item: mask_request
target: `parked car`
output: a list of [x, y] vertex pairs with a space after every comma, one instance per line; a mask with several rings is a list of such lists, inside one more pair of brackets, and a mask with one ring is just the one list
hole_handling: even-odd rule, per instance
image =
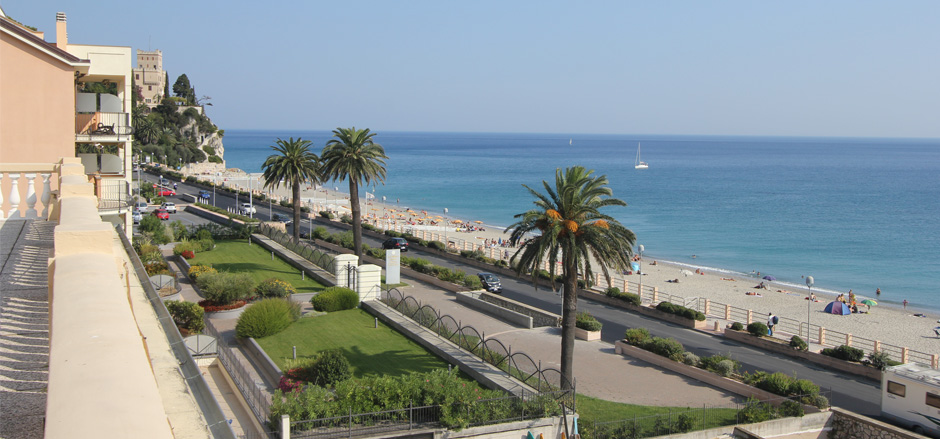
[[478, 276], [483, 286], [486, 291], [495, 293], [500, 294], [502, 293], [502, 288], [501, 283], [499, 277], [491, 273], [485, 272], [480, 272]]
[[161, 206], [160, 208], [165, 209], [169, 214], [177, 213], [177, 208], [174, 202], [164, 202]]
[[288, 216], [283, 214], [275, 213], [273, 216], [272, 221], [280, 222], [286, 224], [284, 225], [288, 225], [292, 224], [292, 219]]
[[154, 210], [152, 214], [162, 220], [169, 220], [169, 214], [166, 210], [162, 208], [157, 208], [159, 209]]
[[241, 203], [239, 210], [239, 213], [243, 215], [249, 215], [257, 213], [256, 208], [250, 203]]
[[142, 213], [146, 213], [148, 210], [148, 205], [146, 202], [140, 201], [135, 203], [135, 210]]
[[173, 190], [168, 188], [162, 188], [157, 190], [157, 195], [160, 196], [175, 196], [176, 194], [177, 193]]
[[199, 194], [199, 198], [202, 199], [207, 199], [207, 200], [211, 199], [211, 197], [212, 193], [210, 191], [206, 190], [200, 190]]
[[142, 215], [141, 211], [137, 210], [135, 210], [132, 214], [133, 223], [135, 224], [139, 224], [142, 219]]
[[407, 252], [409, 244], [404, 238], [392, 237], [383, 242], [383, 249], [398, 249], [402, 252]]

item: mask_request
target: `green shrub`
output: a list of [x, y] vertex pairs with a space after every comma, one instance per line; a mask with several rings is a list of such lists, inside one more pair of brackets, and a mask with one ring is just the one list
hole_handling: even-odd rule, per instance
[[313, 383], [324, 387], [332, 387], [337, 383], [348, 379], [352, 377], [349, 361], [339, 349], [322, 351], [317, 357], [313, 365], [315, 374]]
[[802, 351], [808, 351], [808, 344], [798, 336], [794, 335], [790, 340], [789, 345], [795, 349]]
[[[740, 363], [730, 357], [730, 356], [722, 354], [717, 354], [701, 358], [701, 368], [717, 373], [722, 374], [722, 376], [729, 376], [737, 371], [740, 367]], [[727, 366], [719, 366], [720, 364], [725, 362], [731, 362], [731, 370], [726, 374], [723, 373]]]
[[825, 396], [817, 394], [815, 395], [804, 397], [802, 402], [806, 404], [812, 405], [816, 407], [821, 409], [825, 409], [829, 407], [829, 400]]
[[292, 301], [279, 298], [267, 298], [257, 302], [244, 311], [239, 318], [236, 325], [236, 335], [241, 338], [260, 338], [276, 334], [282, 331], [299, 318], [300, 312], [300, 305]]
[[296, 289], [288, 282], [275, 278], [270, 278], [261, 282], [254, 290], [255, 295], [261, 297], [271, 297], [284, 298], [297, 293]]
[[729, 359], [725, 359], [716, 364], [714, 368], [714, 372], [724, 377], [728, 377], [732, 375], [736, 371], [737, 365], [735, 361]]
[[200, 275], [207, 273], [217, 273], [217, 270], [210, 265], [196, 264], [192, 264], [188, 272], [188, 276], [194, 281], [198, 279]]
[[822, 354], [846, 361], [859, 362], [864, 358], [864, 352], [860, 349], [851, 347], [847, 345], [842, 345], [835, 348], [826, 348], [821, 351]]
[[605, 294], [609, 297], [616, 298], [621, 294], [621, 290], [617, 287], [609, 287], [605, 290]]
[[655, 309], [665, 312], [687, 318], [699, 321], [703, 321], [706, 319], [704, 314], [695, 310], [680, 305], [676, 305], [669, 302], [660, 302]]
[[818, 385], [814, 384], [812, 381], [805, 379], [795, 379], [791, 384], [789, 390], [789, 394], [801, 396], [814, 395], [818, 394], [820, 390]]
[[796, 401], [791, 400], [787, 400], [780, 404], [779, 408], [779, 412], [781, 416], [786, 417], [800, 417], [804, 416], [804, 410], [802, 404]]
[[747, 331], [753, 335], [759, 337], [767, 336], [769, 330], [767, 326], [763, 323], [759, 322], [753, 322], [747, 325]]
[[479, 278], [480, 277], [474, 276], [467, 276], [464, 280], [463, 285], [468, 288], [472, 290], [482, 289], [482, 283]]
[[576, 318], [576, 327], [588, 331], [600, 331], [602, 328], [602, 323], [600, 322], [594, 317], [589, 313], [585, 311], [577, 313]]
[[691, 352], [686, 351], [683, 355], [682, 363], [695, 367], [698, 367], [700, 363], [700, 357]]
[[206, 298], [217, 305], [221, 305], [230, 304], [236, 301], [247, 299], [253, 291], [254, 287], [254, 282], [250, 276], [244, 273], [213, 272], [208, 272], [200, 274], [196, 281]]
[[167, 301], [163, 303], [172, 317], [176, 325], [184, 328], [191, 333], [199, 333], [203, 331], [205, 327], [204, 315], [204, 310], [197, 303], [181, 301]]
[[737, 331], [741, 331], [744, 329], [743, 324], [742, 324], [739, 322], [733, 322], [731, 326], [731, 329]]
[[160, 219], [153, 215], [144, 215], [139, 224], [138, 229], [140, 233], [146, 236], [149, 236], [153, 243], [158, 244], [165, 244], [170, 242], [170, 239], [166, 232], [166, 227]]
[[429, 241], [428, 243], [428, 247], [435, 250], [443, 251], [447, 250], [444, 243], [439, 241]]
[[739, 410], [737, 419], [738, 423], [745, 424], [764, 422], [778, 417], [777, 411], [771, 405], [764, 403], [750, 397], [747, 402], [744, 409]]
[[339, 287], [330, 287], [325, 289], [311, 299], [311, 302], [315, 310], [323, 312], [332, 312], [356, 308], [359, 302], [359, 297], [357, 293], [349, 288]]
[[343, 223], [348, 224], [352, 224], [352, 217], [348, 215], [345, 214], [341, 216], [340, 221]]
[[664, 357], [671, 358], [682, 355], [685, 350], [681, 343], [674, 339], [668, 338], [654, 337], [644, 342], [640, 347], [644, 349]]
[[795, 379], [785, 374], [780, 372], [776, 372], [765, 376], [759, 381], [753, 384], [758, 388], [778, 395], [785, 396], [789, 395], [790, 389], [793, 385]]
[[319, 227], [314, 228], [311, 234], [311, 239], [326, 240], [330, 234], [325, 227], [321, 226], [317, 226]]
[[185, 239], [180, 242], [174, 246], [173, 251], [173, 255], [179, 256], [185, 251], [193, 251], [193, 252], [197, 251], [197, 247], [195, 243], [191, 241]]
[[883, 351], [878, 352], [873, 352], [869, 353], [867, 358], [868, 364], [882, 371], [884, 371], [887, 367], [892, 365], [892, 361], [887, 353]]
[[639, 346], [643, 343], [650, 338], [650, 332], [645, 328], [630, 328], [625, 331], [625, 339], [628, 344], [635, 346]]

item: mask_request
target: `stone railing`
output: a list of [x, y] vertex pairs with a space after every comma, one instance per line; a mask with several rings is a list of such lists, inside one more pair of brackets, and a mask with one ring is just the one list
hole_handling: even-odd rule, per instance
[[52, 183], [52, 175], [57, 174], [58, 165], [54, 163], [9, 163], [0, 165], [0, 219], [26, 219], [47, 218], [53, 196]]

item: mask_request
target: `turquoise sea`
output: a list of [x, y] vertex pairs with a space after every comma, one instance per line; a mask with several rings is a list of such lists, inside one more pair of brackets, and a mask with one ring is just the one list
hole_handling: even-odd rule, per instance
[[[896, 304], [906, 299], [918, 307], [940, 311], [940, 143], [940, 139], [894, 139], [667, 136], [379, 132], [375, 140], [384, 146], [389, 157], [387, 182], [374, 188], [374, 195], [405, 206], [439, 212], [446, 208], [451, 216], [504, 227], [513, 223], [513, 215], [531, 208], [532, 198], [522, 184], [541, 190], [542, 180], [553, 181], [555, 169], [581, 165], [607, 176], [615, 196], [627, 202], [629, 206], [608, 211], [635, 232], [648, 257], [743, 274], [758, 271], [794, 285], [803, 285], [802, 276], [813, 275], [817, 289], [874, 296], [875, 288], [882, 288], [881, 301]], [[227, 130], [224, 140], [226, 165], [257, 173], [276, 138], [299, 137], [312, 140], [318, 151], [332, 135], [327, 131], [267, 131]], [[640, 141], [648, 170], [634, 170], [637, 145]], [[327, 186], [347, 190], [345, 182], [328, 182]]]

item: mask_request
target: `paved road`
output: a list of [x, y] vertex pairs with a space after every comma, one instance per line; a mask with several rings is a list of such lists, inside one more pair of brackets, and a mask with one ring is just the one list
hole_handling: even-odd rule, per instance
[[[784, 373], [811, 380], [825, 390], [832, 389], [832, 404], [869, 416], [880, 416], [880, 383], [846, 374], [842, 374], [788, 357], [767, 352], [711, 335], [669, 324], [658, 320], [587, 300], [579, 300], [579, 309], [588, 311], [603, 323], [602, 339], [611, 343], [622, 338], [625, 330], [632, 327], [645, 327], [655, 336], [674, 338], [680, 342], [690, 351], [700, 356], [711, 355], [718, 353], [729, 354], [741, 363], [744, 371], [752, 372], [758, 370]], [[561, 312], [561, 296], [544, 286], [536, 290], [530, 282], [505, 277], [502, 281], [505, 297], [557, 313]], [[464, 265], [433, 255], [411, 250], [412, 254], [429, 260], [436, 265], [464, 270], [469, 273], [479, 271], [475, 267]], [[216, 205], [220, 207], [235, 206], [235, 198], [217, 193]], [[181, 183], [178, 192], [198, 194], [198, 189]], [[264, 209], [262, 204], [257, 205], [259, 219], [269, 219], [268, 209]], [[382, 245], [379, 239], [363, 236], [364, 242], [373, 247]], [[156, 181], [159, 177], [147, 176], [144, 180]], [[582, 366], [581, 373], [588, 373], [589, 368]], [[343, 230], [338, 228], [332, 228], [331, 232]], [[239, 202], [245, 201], [240, 196]]]

